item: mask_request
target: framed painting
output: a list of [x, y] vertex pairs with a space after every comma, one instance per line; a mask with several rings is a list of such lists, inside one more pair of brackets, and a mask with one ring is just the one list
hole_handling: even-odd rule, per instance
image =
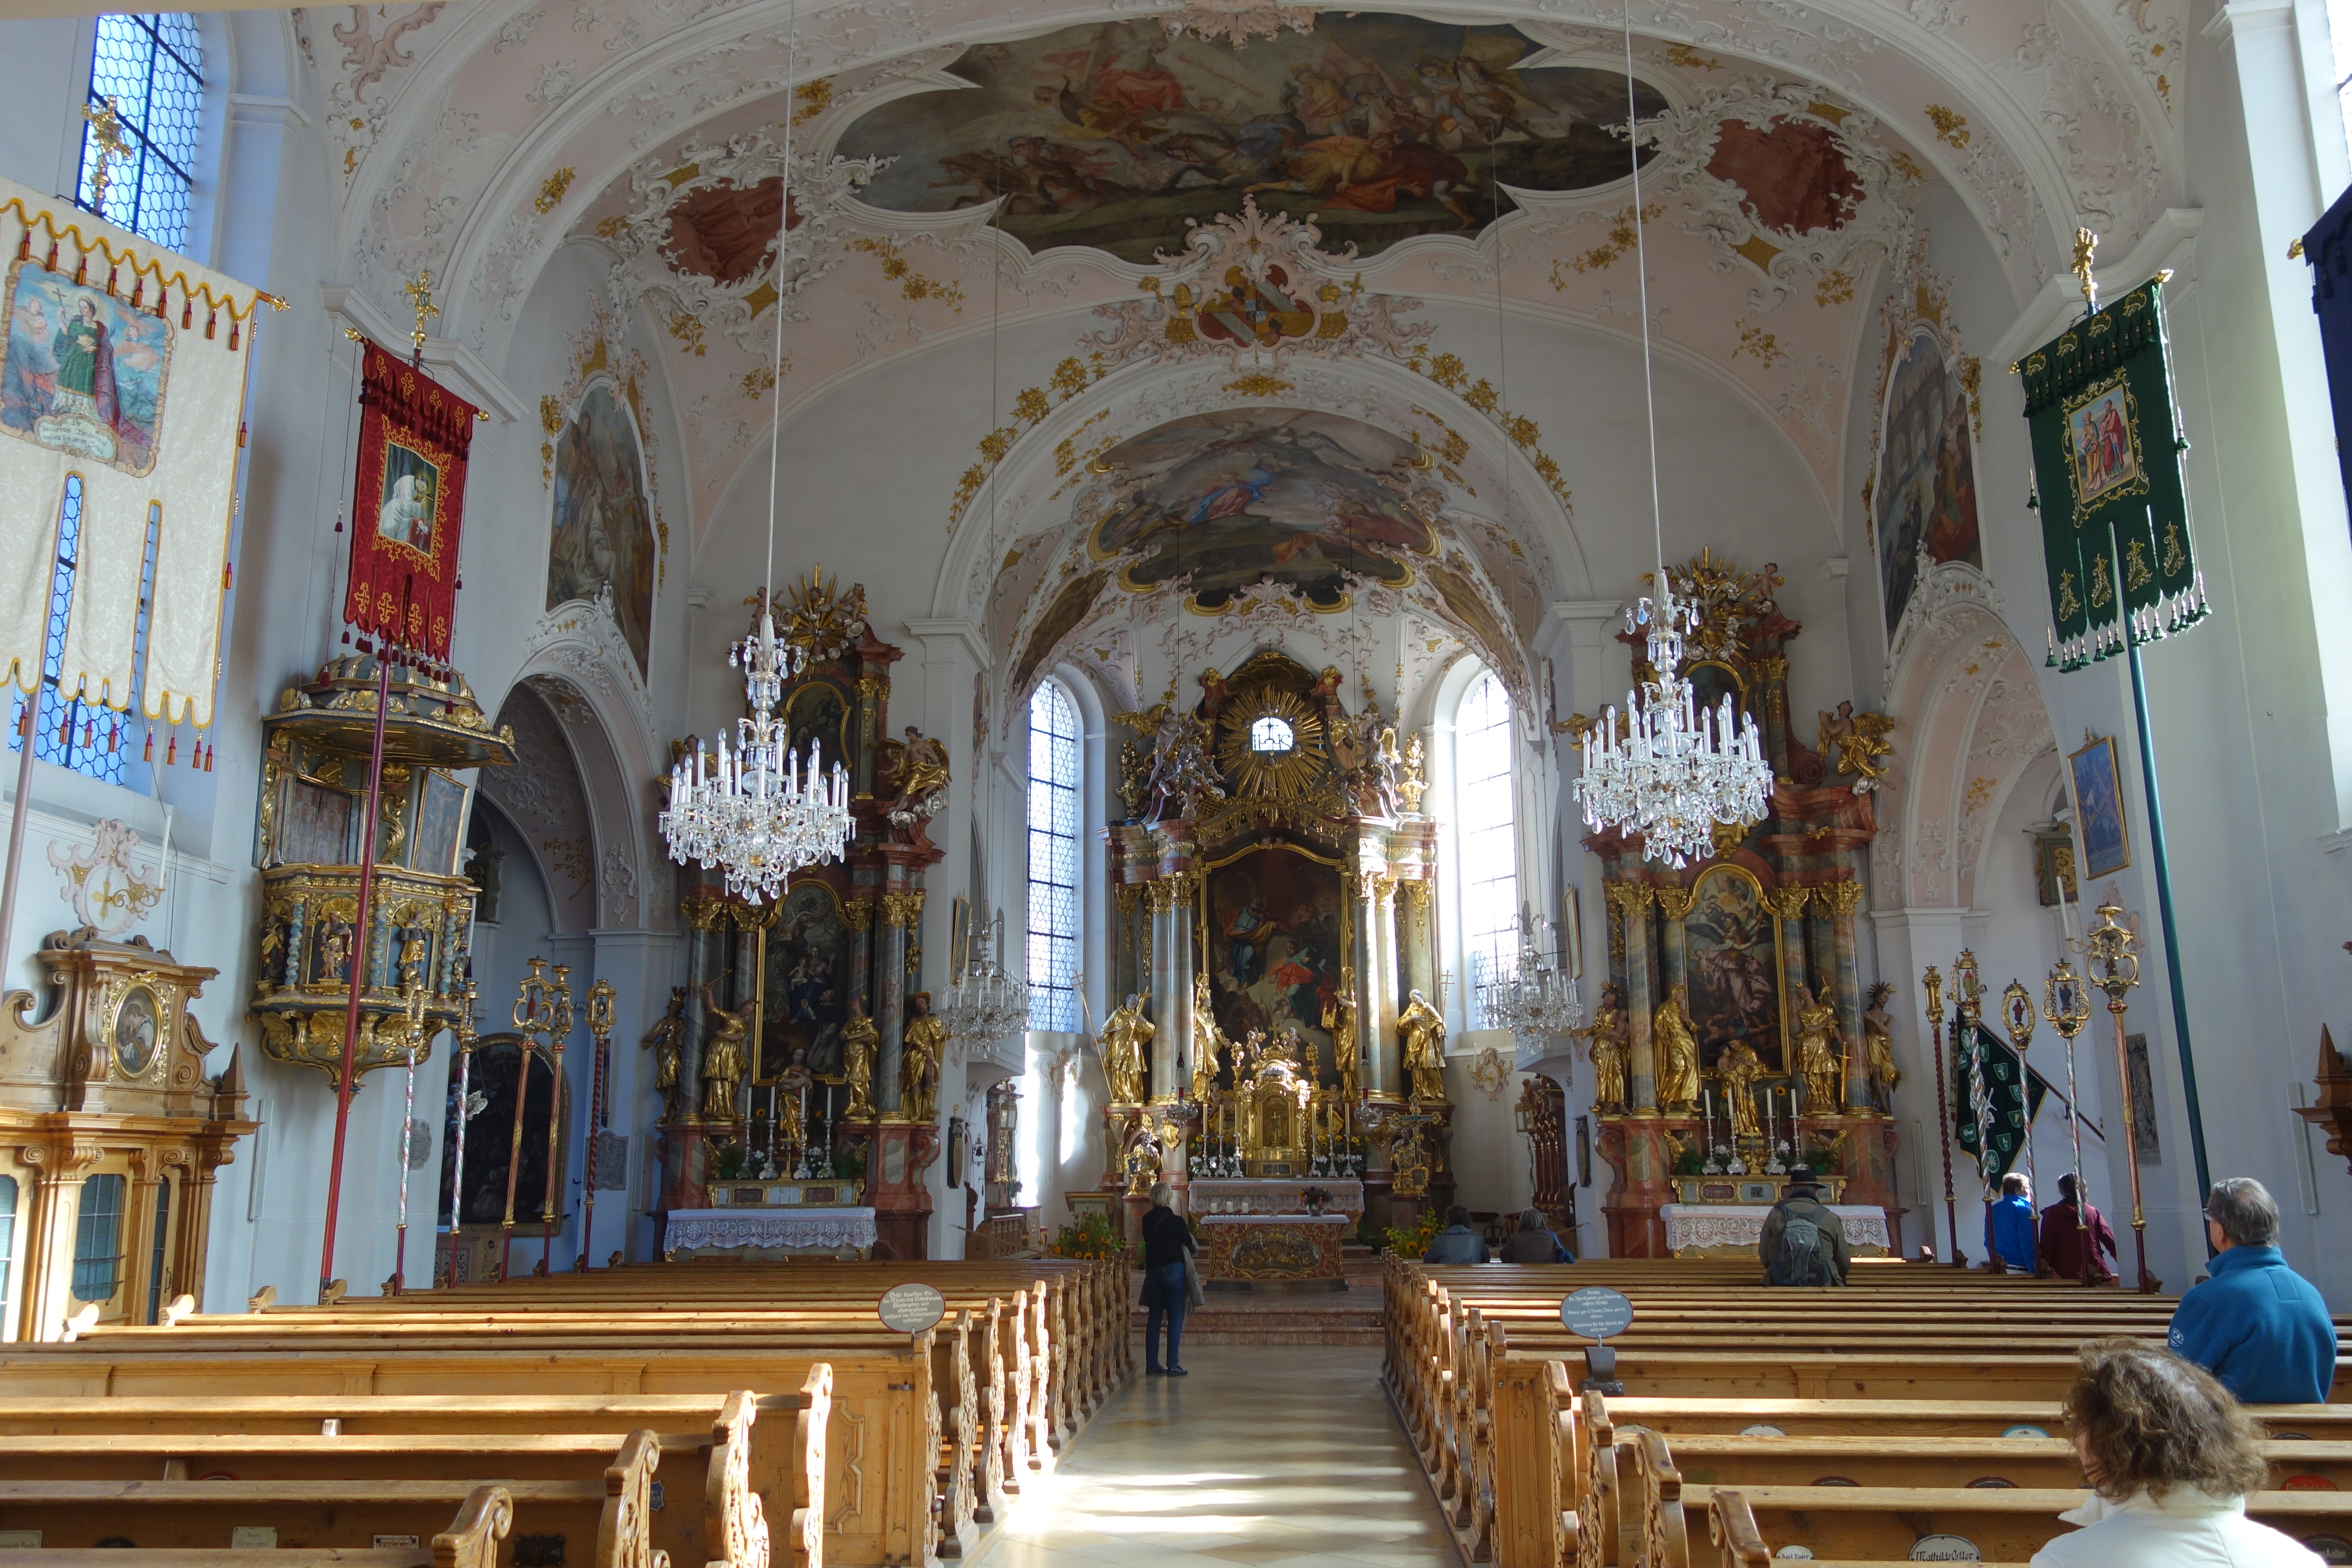
[[1719, 864], [1705, 869], [1693, 887], [1693, 904], [1684, 922], [1684, 946], [1689, 1011], [1699, 1043], [1702, 1067], [1709, 1069], [1732, 1041], [1745, 1040], [1775, 1073], [1786, 1070], [1784, 1003], [1780, 986], [1783, 968], [1780, 927], [1756, 876], [1739, 865]]
[[1319, 1062], [1329, 1066], [1330, 1039], [1320, 1025], [1324, 1008], [1337, 997], [1349, 935], [1339, 867], [1285, 846], [1252, 849], [1210, 869], [1201, 911], [1203, 952], [1211, 982], [1213, 1009], [1223, 1035], [1237, 1041], [1253, 1030], [1272, 1034], [1294, 1026], [1315, 1046]]
[[287, 779], [280, 806], [273, 859], [275, 863], [302, 865], [346, 865], [356, 859], [352, 842], [358, 804], [351, 793], [295, 774]]
[[454, 875], [463, 837], [467, 792], [465, 786], [437, 769], [427, 772], [422, 786], [410, 863], [415, 869], [442, 876]]
[[594, 601], [603, 590], [611, 589], [613, 615], [643, 674], [646, 668], [659, 552], [636, 433], [628, 409], [610, 383], [599, 381], [588, 390], [559, 437], [552, 458], [553, 501], [545, 607], [551, 610], [568, 601]]
[[1885, 623], [1890, 637], [1895, 629], [1916, 585], [1923, 552], [1935, 563], [1960, 561], [1982, 568], [1968, 391], [1935, 331], [1920, 325], [1905, 343], [1888, 378], [1873, 502]]
[[10, 268], [5, 354], [0, 354], [0, 430], [49, 449], [103, 463], [130, 476], [146, 475], [152, 469], [175, 330], [163, 315], [141, 310], [100, 285], [48, 269], [28, 257]]
[[850, 732], [853, 709], [843, 689], [829, 679], [810, 677], [794, 687], [783, 703], [789, 748], [803, 760], [812, 741], [818, 745], [820, 772], [828, 772], [834, 763], [851, 763]]
[[2112, 736], [2095, 739], [2068, 758], [2079, 820], [2077, 825], [2082, 848], [2084, 874], [2095, 879], [2126, 868], [2131, 861], [2114, 743]]
[[775, 1085], [795, 1066], [824, 1081], [840, 1082], [843, 1070], [842, 1030], [847, 1020], [852, 982], [851, 933], [835, 892], [825, 882], [813, 878], [794, 882], [786, 891], [766, 940], [766, 982], [760, 1047], [753, 1078], [761, 1085]]

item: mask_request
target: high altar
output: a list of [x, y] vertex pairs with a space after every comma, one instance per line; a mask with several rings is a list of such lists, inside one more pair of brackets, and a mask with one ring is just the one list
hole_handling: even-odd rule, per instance
[[[1884, 1011], [1865, 1008], [1857, 975], [1854, 916], [1864, 892], [1858, 868], [1877, 831], [1872, 798], [1884, 770], [1885, 721], [1846, 706], [1820, 717], [1815, 752], [1791, 732], [1786, 647], [1802, 629], [1775, 604], [1773, 569], [1746, 574], [1705, 552], [1672, 572], [1675, 592], [1693, 600], [1699, 616], [1682, 669], [1709, 707], [1727, 693], [1758, 720], [1775, 778], [1766, 818], [1746, 827], [1717, 828], [1712, 855], [1681, 869], [1644, 858], [1639, 838], [1611, 830], [1583, 840], [1605, 864], [1609, 979], [1589, 1027], [1601, 1153], [1614, 1177], [1602, 1203], [1612, 1257], [1657, 1257], [1748, 1247], [1789, 1165], [1810, 1162], [1845, 1208], [1857, 1250], [1884, 1249], [1896, 1222], [1892, 1067]], [[1635, 680], [1651, 678], [1642, 644], [1621, 633], [1634, 648]]]
[[[1101, 1027], [1107, 1079], [1105, 1192], [1124, 1194], [1131, 1228], [1159, 1178], [1183, 1191], [1211, 1241], [1212, 1279], [1339, 1279], [1339, 1243], [1362, 1215], [1382, 1226], [1453, 1198], [1433, 933], [1436, 826], [1423, 814], [1419, 743], [1400, 750], [1396, 729], [1368, 689], [1350, 710], [1337, 669], [1314, 670], [1266, 651], [1229, 675], [1202, 670], [1191, 702], [1171, 689], [1160, 704], [1119, 719], [1139, 739], [1123, 748], [1119, 789], [1129, 819], [1105, 829], [1115, 901], [1113, 995], [1124, 999]], [[1325, 1215], [1310, 1215], [1310, 1188], [1323, 1192]]]

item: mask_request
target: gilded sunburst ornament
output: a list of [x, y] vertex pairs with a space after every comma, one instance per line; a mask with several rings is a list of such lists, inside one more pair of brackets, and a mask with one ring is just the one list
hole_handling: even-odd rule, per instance
[[1306, 794], [1318, 781], [1326, 767], [1323, 719], [1296, 694], [1269, 687], [1238, 694], [1228, 701], [1220, 715], [1217, 761], [1221, 771], [1234, 781], [1234, 798], [1293, 797]]

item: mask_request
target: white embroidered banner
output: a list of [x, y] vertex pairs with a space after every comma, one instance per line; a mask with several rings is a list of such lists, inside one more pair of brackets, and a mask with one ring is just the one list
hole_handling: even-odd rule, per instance
[[59, 694], [122, 710], [131, 699], [142, 582], [151, 522], [158, 531], [141, 706], [146, 717], [210, 723], [246, 370], [257, 303], [272, 298], [19, 184], [0, 177], [0, 262], [5, 262], [5, 344], [0, 344], [0, 560], [21, 564], [0, 588], [0, 673], [31, 692], [40, 680], [58, 533], [69, 475], [80, 479], [79, 531]]

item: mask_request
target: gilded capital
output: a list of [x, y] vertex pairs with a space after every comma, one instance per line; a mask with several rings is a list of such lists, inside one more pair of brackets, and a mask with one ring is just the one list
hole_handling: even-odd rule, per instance
[[875, 912], [875, 902], [872, 899], [860, 897], [845, 900], [843, 905], [844, 920], [852, 932], [870, 931]]
[[884, 924], [890, 929], [912, 929], [919, 923], [926, 895], [920, 890], [908, 892], [883, 894], [880, 900]]
[[1654, 892], [1661, 910], [1669, 920], [1679, 921], [1686, 917], [1694, 905], [1696, 898], [1695, 889], [1680, 888], [1657, 888]]
[[1648, 883], [1618, 880], [1604, 884], [1604, 894], [1611, 908], [1629, 921], [1645, 911], [1655, 891]]
[[1781, 920], [1790, 921], [1800, 918], [1811, 889], [1800, 886], [1776, 889], [1767, 894], [1767, 899]]
[[1121, 883], [1114, 886], [1113, 890], [1114, 899], [1123, 917], [1131, 916], [1143, 891], [1142, 885], [1131, 883]]
[[1812, 893], [1816, 901], [1825, 903], [1832, 915], [1841, 918], [1850, 917], [1855, 912], [1863, 895], [1863, 885], [1857, 880], [1849, 879], [1828, 884], [1813, 889]]
[[1372, 897], [1376, 901], [1386, 903], [1394, 901], [1400, 879], [1392, 875], [1375, 874], [1371, 877]]

